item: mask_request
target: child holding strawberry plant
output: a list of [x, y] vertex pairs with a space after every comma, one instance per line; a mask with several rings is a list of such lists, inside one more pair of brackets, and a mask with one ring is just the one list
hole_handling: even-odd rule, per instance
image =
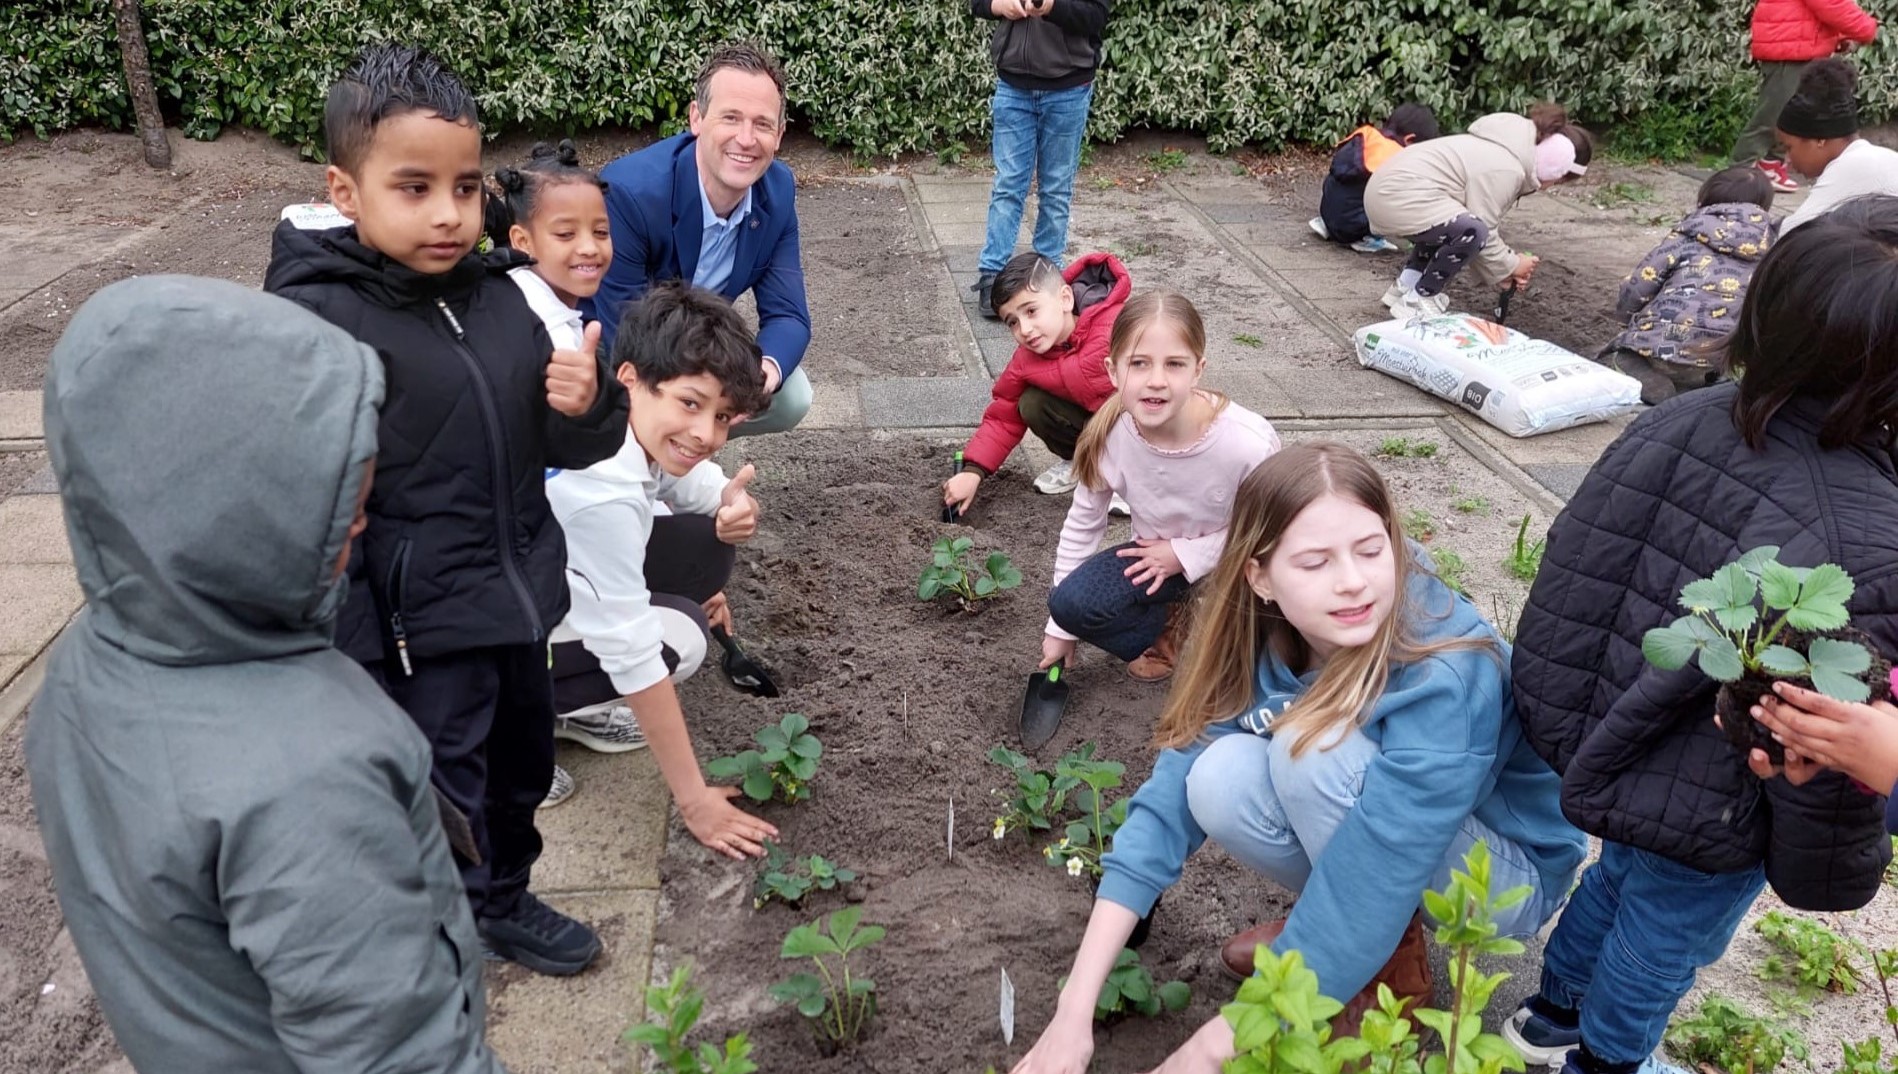
[[[1074, 475], [1078, 485], [1059, 540], [1040, 668], [1071, 660], [1078, 640], [1093, 643], [1127, 664], [1129, 676], [1155, 683], [1170, 677], [1183, 625], [1179, 613], [1191, 585], [1212, 570], [1223, 541], [1234, 490], [1251, 470], [1280, 447], [1280, 437], [1266, 419], [1198, 385], [1205, 366], [1206, 335], [1201, 317], [1190, 301], [1174, 291], [1155, 290], [1132, 298], [1115, 321], [1109, 345], [1112, 378], [1117, 390], [1089, 420], [1075, 448]], [[1130, 505], [1133, 541], [1099, 550], [1115, 495]]]
[[[1720, 957], [1747, 909], [1767, 882], [1794, 909], [1837, 911], [1863, 906], [1877, 893], [1890, 851], [1880, 794], [1856, 789], [1842, 775], [1750, 765], [1713, 722], [1721, 677], [1740, 678], [1739, 667], [1782, 617], [1772, 604], [1801, 603], [1791, 582], [1831, 589], [1830, 572], [1792, 570], [1756, 625], [1741, 626], [1750, 608], [1751, 571], [1729, 569], [1753, 549], [1775, 545], [1785, 569], [1831, 564], [1850, 578], [1849, 621], [1882, 653], [1898, 652], [1898, 468], [1892, 453], [1898, 403], [1898, 197], [1856, 200], [1781, 237], [1757, 270], [1722, 359], [1740, 378], [1672, 399], [1639, 418], [1600, 458], [1555, 523], [1519, 626], [1512, 669], [1519, 713], [1535, 749], [1561, 773], [1565, 813], [1602, 842], [1601, 860], [1589, 868], [1546, 947], [1540, 989], [1505, 1027], [1505, 1036], [1532, 1062], [1565, 1061], [1567, 1074], [1625, 1074], [1670, 1070], [1650, 1058], [1670, 1016], [1701, 968]], [[1641, 650], [1649, 630], [1674, 627], [1684, 586], [1724, 571], [1731, 597], [1697, 590], [1687, 600], [1723, 610], [1744, 644], [1714, 645], [1708, 623], [1695, 666], [1657, 667]], [[1768, 568], [1756, 562], [1762, 594]]]
[[[1162, 751], [1105, 857], [1099, 894], [1054, 1018], [1013, 1074], [1078, 1074], [1089, 1066], [1096, 998], [1136, 922], [1180, 875], [1187, 857], [1210, 836], [1242, 863], [1300, 895], [1290, 917], [1241, 932], [1220, 953], [1230, 973], [1251, 974], [1257, 945], [1300, 953], [1326, 995], [1347, 997], [1343, 1019], [1349, 1029], [1376, 1003], [1379, 983], [1413, 1002], [1433, 993], [1420, 912], [1425, 889], [1442, 888], [1479, 839], [1490, 848], [1494, 889], [1526, 888], [1526, 896], [1497, 912], [1498, 932], [1517, 937], [1533, 934], [1561, 904], [1584, 854], [1583, 837], [1559, 815], [1557, 777], [1527, 746], [1512, 711], [1505, 646], [1471, 605], [1428, 571], [1422, 551], [1404, 540], [1398, 509], [1371, 461], [1342, 444], [1308, 443], [1287, 448], [1262, 464], [1239, 486], [1223, 554], [1213, 572], [1157, 735]], [[1233, 1028], [1222, 1017], [1205, 1025], [1162, 1069], [1212, 1072], [1235, 1054]]]

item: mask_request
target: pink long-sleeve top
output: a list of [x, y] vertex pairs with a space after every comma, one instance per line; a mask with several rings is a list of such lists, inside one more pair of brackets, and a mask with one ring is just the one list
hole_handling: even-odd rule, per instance
[[[1122, 414], [1105, 441], [1100, 469], [1106, 488], [1077, 487], [1060, 536], [1053, 577], [1056, 586], [1098, 549], [1109, 520], [1110, 495], [1118, 492], [1129, 506], [1134, 537], [1169, 540], [1189, 583], [1212, 571], [1222, 551], [1232, 505], [1239, 484], [1259, 463], [1281, 448], [1280, 436], [1264, 417], [1228, 401], [1198, 441], [1177, 451], [1157, 448], [1142, 438], [1131, 415]], [[1074, 638], [1049, 620], [1045, 631], [1056, 638]]]

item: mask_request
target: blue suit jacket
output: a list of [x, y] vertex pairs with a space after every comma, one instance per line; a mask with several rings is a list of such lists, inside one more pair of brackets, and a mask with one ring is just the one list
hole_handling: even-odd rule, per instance
[[[600, 174], [605, 181], [614, 257], [597, 294], [582, 304], [583, 313], [602, 324], [602, 346], [609, 355], [622, 309], [657, 281], [693, 279], [702, 243], [703, 216], [693, 135], [687, 131], [626, 155], [606, 166]], [[753, 289], [760, 323], [757, 341], [764, 355], [774, 359], [787, 379], [801, 361], [810, 341], [810, 324], [800, 252], [792, 172], [775, 160], [752, 189], [752, 209], [738, 236], [732, 274], [722, 293], [728, 300]]]

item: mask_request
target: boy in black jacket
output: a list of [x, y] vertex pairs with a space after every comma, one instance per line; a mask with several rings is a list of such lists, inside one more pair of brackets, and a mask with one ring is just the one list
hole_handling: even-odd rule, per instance
[[1111, 0], [969, 0], [973, 16], [997, 20], [990, 45], [998, 75], [992, 103], [992, 159], [996, 172], [988, 209], [985, 241], [974, 289], [982, 316], [997, 320], [990, 293], [994, 278], [1013, 256], [1031, 179], [1035, 180], [1038, 202], [1032, 249], [1058, 266], [1064, 265], [1069, 210], [1091, 102], [1092, 80], [1101, 60], [1101, 37], [1111, 12]]
[[552, 782], [554, 713], [548, 664], [548, 632], [568, 611], [564, 540], [545, 499], [544, 468], [581, 468], [615, 455], [626, 433], [627, 397], [591, 351], [599, 329], [590, 327], [585, 351], [559, 351], [505, 271], [526, 260], [508, 251], [484, 257], [472, 252], [482, 230], [481, 140], [474, 98], [437, 58], [412, 47], [386, 45], [369, 48], [330, 91], [325, 112], [329, 197], [353, 227], [305, 232], [286, 222], [276, 231], [265, 287], [309, 308], [379, 350], [388, 380], [367, 528], [350, 563], [351, 591], [337, 627], [337, 646], [370, 670], [431, 741], [437, 786], [470, 818], [481, 860], [460, 862], [479, 931], [489, 952], [551, 975], [579, 973], [600, 951], [592, 930], [545, 905], [525, 889], [542, 845], [533, 814]]

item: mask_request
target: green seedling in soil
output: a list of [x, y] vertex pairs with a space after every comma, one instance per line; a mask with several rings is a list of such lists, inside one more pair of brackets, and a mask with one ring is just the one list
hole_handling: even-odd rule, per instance
[[[1891, 1074], [1898, 1069], [1898, 1049], [1894, 1049], [1889, 1055], [1885, 1054], [1880, 1039], [1875, 1036], [1858, 1042], [1843, 1042], [1843, 1062], [1837, 1074]], [[1884, 1004], [1884, 1021], [1891, 1029], [1894, 1037], [1898, 1039], [1898, 1003], [1894, 1003], [1891, 986], [1894, 977], [1898, 977], [1898, 950], [1880, 950], [1873, 955], [1872, 963], [1880, 988]]]
[[1123, 260], [1152, 255], [1158, 252], [1159, 247], [1156, 243], [1144, 240], [1134, 240], [1121, 244], [1117, 244], [1110, 247], [1111, 252]]
[[931, 564], [922, 571], [916, 593], [920, 600], [931, 601], [946, 593], [953, 593], [965, 609], [973, 607], [976, 602], [998, 596], [1002, 591], [1019, 587], [1023, 576], [1004, 553], [992, 552], [980, 565], [974, 559], [972, 538], [964, 536], [938, 539], [931, 548]]
[[1461, 514], [1487, 516], [1490, 512], [1491, 506], [1488, 500], [1481, 496], [1461, 496], [1452, 500], [1451, 508]]
[[1405, 512], [1401, 522], [1404, 533], [1412, 539], [1421, 542], [1429, 542], [1436, 534], [1434, 518], [1426, 511], [1421, 509], [1412, 509]]
[[1250, 348], [1261, 348], [1264, 342], [1262, 338], [1254, 334], [1248, 333], [1240, 333], [1233, 336], [1234, 342]]
[[1050, 831], [1066, 807], [1069, 794], [1082, 785], [1078, 777], [1034, 769], [1027, 756], [999, 745], [989, 752], [988, 757], [993, 763], [1007, 767], [1017, 780], [1014, 791], [993, 790], [991, 794], [1004, 797], [1008, 812], [995, 819], [992, 837], [999, 841], [1010, 831], [1032, 830]]
[[1121, 786], [1125, 766], [1119, 762], [1094, 759], [1095, 743], [1089, 742], [1058, 760], [1056, 777], [1076, 779], [1085, 789], [1076, 788], [1075, 797], [1083, 815], [1067, 824], [1063, 839], [1043, 850], [1049, 863], [1066, 868], [1070, 876], [1078, 877], [1086, 873], [1097, 879], [1102, 875], [1101, 859], [1115, 834], [1126, 819], [1127, 800], [1123, 798], [1109, 805], [1104, 798], [1105, 791]]
[[1827, 563], [1805, 569], [1779, 564], [1776, 545], [1752, 549], [1708, 578], [1688, 583], [1681, 592], [1680, 603], [1689, 613], [1665, 627], [1651, 629], [1643, 636], [1642, 651], [1650, 664], [1673, 671], [1697, 656], [1700, 672], [1722, 683], [1737, 682], [1749, 673], [1761, 677], [1809, 679], [1817, 691], [1841, 701], [1864, 702], [1871, 692], [1860, 676], [1872, 666], [1871, 652], [1855, 642], [1826, 637], [1812, 638], [1806, 654], [1775, 642], [1787, 627], [1810, 632], [1838, 630], [1850, 621], [1846, 606], [1855, 589], [1852, 578], [1840, 567]]
[[[1526, 899], [1533, 891], [1526, 884], [1490, 898], [1491, 860], [1487, 847], [1479, 841], [1444, 890], [1425, 892], [1426, 910], [1439, 922], [1434, 932], [1438, 944], [1448, 948], [1452, 1000], [1449, 1010], [1424, 1008], [1408, 1011], [1385, 984], [1378, 987], [1379, 1008], [1366, 1012], [1357, 1037], [1333, 1037], [1330, 1020], [1344, 1008], [1340, 1002], [1319, 993], [1317, 979], [1296, 950], [1278, 956], [1263, 944], [1254, 949], [1255, 975], [1242, 984], [1234, 1001], [1220, 1011], [1232, 1028], [1238, 1057], [1224, 1066], [1226, 1074], [1330, 1074], [1359, 1069], [1380, 1074], [1495, 1074], [1503, 1070], [1523, 1071], [1525, 1063], [1503, 1037], [1482, 1031], [1482, 1014], [1508, 973], [1485, 974], [1475, 967], [1476, 958], [1520, 954], [1523, 944], [1497, 935], [1496, 914]], [[1423, 1056], [1418, 1023], [1434, 1031], [1441, 1053]]]
[[740, 778], [743, 792], [753, 801], [767, 802], [777, 793], [786, 803], [797, 803], [809, 797], [808, 783], [815, 773], [822, 753], [822, 744], [809, 730], [808, 720], [801, 714], [791, 713], [759, 730], [754, 737], [761, 749], [743, 751], [736, 755], [714, 759], [707, 766], [708, 773], [717, 778]]
[[[1140, 965], [1138, 953], [1131, 949], [1122, 949], [1109, 973], [1098, 997], [1094, 1015], [1094, 1021], [1105, 1021], [1132, 1012], [1152, 1018], [1164, 1011], [1172, 1012], [1184, 1009], [1191, 1000], [1190, 987], [1182, 980], [1156, 985], [1149, 971]], [[1058, 980], [1058, 988], [1066, 988], [1067, 977]]]
[[1185, 166], [1188, 159], [1187, 153], [1180, 149], [1168, 147], [1147, 155], [1147, 161], [1154, 170], [1162, 174], [1173, 172]]
[[741, 1032], [726, 1040], [722, 1049], [708, 1042], [702, 1042], [694, 1050], [687, 1042], [687, 1037], [696, 1024], [702, 1011], [704, 998], [701, 992], [689, 984], [690, 969], [682, 966], [674, 970], [667, 984], [651, 986], [646, 991], [646, 1008], [650, 1021], [633, 1027], [624, 1034], [623, 1040], [644, 1045], [650, 1050], [661, 1070], [673, 1074], [753, 1074], [759, 1067], [750, 1058], [751, 1046], [745, 1033]]
[[1837, 934], [1820, 923], [1773, 910], [1755, 922], [1754, 930], [1777, 950], [1763, 962], [1758, 971], [1760, 978], [1768, 981], [1791, 980], [1803, 990], [1856, 993], [1861, 982], [1860, 960], [1869, 960], [1871, 956], [1863, 944]]
[[800, 973], [769, 988], [771, 997], [795, 1005], [799, 1013], [810, 1020], [819, 1036], [839, 1048], [856, 1042], [875, 1012], [875, 983], [871, 978], [853, 974], [850, 956], [882, 940], [886, 930], [877, 924], [859, 926], [860, 908], [852, 906], [791, 930], [783, 942], [781, 959], [811, 959], [819, 973]]
[[854, 871], [836, 866], [820, 855], [793, 857], [774, 841], [764, 840], [766, 855], [754, 884], [754, 909], [760, 909], [773, 898], [794, 906], [813, 890], [830, 891], [855, 880], [858, 876]]
[[1532, 542], [1527, 537], [1527, 531], [1532, 521], [1532, 516], [1526, 513], [1521, 520], [1513, 547], [1504, 561], [1504, 565], [1511, 575], [1525, 582], [1533, 581], [1540, 568], [1546, 545], [1546, 539], [1537, 539]]
[[1414, 440], [1404, 437], [1393, 437], [1384, 439], [1374, 453], [1379, 456], [1398, 458], [1431, 458], [1437, 455], [1439, 447], [1434, 441], [1424, 440]]
[[1650, 203], [1655, 200], [1656, 194], [1652, 187], [1644, 183], [1625, 181], [1618, 181], [1602, 184], [1587, 199], [1598, 208], [1611, 209], [1629, 205]]
[[1442, 546], [1435, 546], [1429, 549], [1438, 578], [1454, 591], [1460, 594], [1468, 595], [1463, 579], [1467, 571], [1467, 565], [1459, 554]]
[[1737, 1074], [1766, 1074], [1777, 1069], [1789, 1056], [1805, 1066], [1809, 1055], [1809, 1045], [1798, 1031], [1781, 1019], [1756, 1016], [1726, 996], [1710, 993], [1693, 1016], [1676, 1020], [1667, 1032], [1665, 1042], [1668, 1052], [1694, 1069], [1710, 1069]]

